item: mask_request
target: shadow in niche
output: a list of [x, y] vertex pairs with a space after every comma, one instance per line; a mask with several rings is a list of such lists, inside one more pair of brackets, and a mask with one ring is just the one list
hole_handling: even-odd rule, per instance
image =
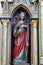
[[[14, 51], [14, 36], [13, 36], [13, 25], [14, 25], [14, 22], [15, 20], [14, 20], [15, 15], [17, 15], [20, 11], [26, 12], [26, 16], [28, 18], [28, 22], [27, 23], [30, 23], [31, 21], [30, 21], [30, 16], [29, 16], [29, 13], [25, 9], [21, 7], [19, 8], [15, 12], [14, 15], [12, 16], [12, 30], [11, 30], [11, 65], [13, 65], [13, 51]], [[31, 24], [29, 24], [29, 47], [28, 47], [28, 60], [27, 63], [25, 63], [25, 65], [30, 65], [31, 64]], [[14, 65], [19, 65], [18, 63], [15, 63]], [[16, 23], [16, 22], [15, 22]], [[21, 63], [22, 64], [22, 63]], [[24, 64], [24, 63], [23, 64]]]
[[11, 65], [13, 65], [13, 56], [14, 46], [14, 42], [13, 31], [13, 27], [12, 25], [11, 36]]

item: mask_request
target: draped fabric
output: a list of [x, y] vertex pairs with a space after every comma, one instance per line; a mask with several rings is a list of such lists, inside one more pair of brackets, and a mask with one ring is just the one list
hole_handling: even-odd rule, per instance
[[[6, 0], [9, 2], [13, 2], [13, 0]], [[5, 0], [0, 0], [2, 2], [7, 1]]]
[[24, 61], [26, 61], [26, 46], [28, 45], [27, 34], [26, 30], [23, 29], [19, 36], [18, 37], [14, 39], [14, 55], [13, 53], [14, 57], [13, 58], [19, 61], [19, 60]]

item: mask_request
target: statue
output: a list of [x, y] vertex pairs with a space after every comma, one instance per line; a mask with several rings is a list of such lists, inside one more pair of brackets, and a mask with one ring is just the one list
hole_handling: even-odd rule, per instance
[[27, 46], [29, 46], [27, 35], [27, 30], [24, 24], [24, 22], [26, 18], [25, 12], [22, 12], [21, 10], [20, 15], [19, 22], [16, 23], [16, 25], [14, 25], [13, 33], [14, 39], [14, 46], [13, 59], [13, 63], [16, 62], [27, 62], [26, 56]]

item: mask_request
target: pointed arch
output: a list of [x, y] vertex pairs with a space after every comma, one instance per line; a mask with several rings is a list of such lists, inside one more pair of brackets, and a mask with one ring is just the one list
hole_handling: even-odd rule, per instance
[[23, 4], [19, 4], [16, 6], [15, 7], [11, 13], [11, 17], [12, 17], [16, 10], [21, 7], [25, 9], [28, 13], [30, 16], [30, 18], [32, 18], [32, 14], [27, 6]]

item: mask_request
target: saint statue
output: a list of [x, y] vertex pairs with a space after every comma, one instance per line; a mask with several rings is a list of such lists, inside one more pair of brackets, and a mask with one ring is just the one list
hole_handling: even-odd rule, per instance
[[18, 22], [14, 25], [13, 33], [14, 39], [14, 46], [13, 59], [13, 63], [16, 62], [27, 62], [26, 55], [27, 50], [27, 46], [29, 46], [27, 34], [27, 30], [24, 24], [24, 22], [26, 18], [25, 12], [22, 12], [21, 10], [20, 14], [20, 18]]

